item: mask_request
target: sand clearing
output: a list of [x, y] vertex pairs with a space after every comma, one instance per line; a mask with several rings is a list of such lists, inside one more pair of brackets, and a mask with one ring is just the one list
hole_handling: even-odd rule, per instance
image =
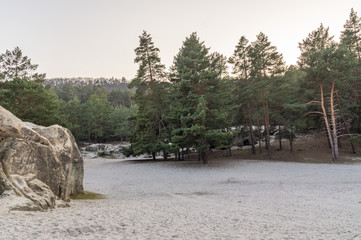
[[84, 182], [86, 190], [107, 194], [107, 200], [92, 200], [72, 201], [71, 208], [58, 209], [46, 212], [1, 212], [0, 225], [0, 239], [161, 239], [329, 239], [358, 239], [361, 234], [361, 163], [345, 164], [314, 164], [258, 161], [231, 161], [220, 164], [211, 163], [206, 166], [195, 163], [126, 161], [105, 159], [85, 159], [85, 177]]

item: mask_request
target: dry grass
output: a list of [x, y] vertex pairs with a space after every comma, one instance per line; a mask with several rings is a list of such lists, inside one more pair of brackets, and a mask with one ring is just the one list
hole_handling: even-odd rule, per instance
[[[304, 134], [295, 139], [293, 146], [293, 152], [290, 151], [289, 141], [285, 140], [282, 141], [282, 151], [280, 149], [278, 140], [271, 144], [271, 159], [268, 155], [268, 153], [263, 144], [262, 153], [259, 153], [259, 149], [256, 145], [257, 154], [253, 155], [250, 148], [233, 151], [231, 159], [242, 159], [265, 160], [285, 161], [294, 162], [331, 163], [332, 161], [331, 149], [329, 148], [326, 136], [319, 133], [315, 133], [311, 134]], [[341, 139], [341, 147], [339, 148], [340, 154], [341, 162], [348, 162], [361, 161], [361, 144], [354, 144], [357, 154], [353, 154], [350, 142], [346, 139]], [[211, 159], [219, 158], [226, 156], [224, 151], [212, 154]]]
[[84, 191], [84, 192], [80, 194], [74, 195], [71, 197], [73, 200], [90, 200], [105, 199], [105, 196], [101, 194], [87, 191]]
[[[167, 162], [168, 164], [186, 168], [200, 167], [204, 168], [205, 167], [221, 167], [235, 161], [246, 160], [255, 160], [276, 161], [293, 162], [316, 163], [332, 163], [332, 157], [331, 150], [329, 147], [326, 136], [319, 133], [314, 133], [310, 134], [298, 135], [293, 144], [293, 152], [290, 152], [289, 140], [282, 140], [282, 151], [279, 147], [279, 141], [274, 141], [271, 145], [271, 157], [269, 157], [266, 147], [263, 141], [262, 146], [262, 153], [259, 152], [259, 148], [256, 144], [256, 154], [253, 155], [249, 146], [239, 150], [232, 150], [232, 157], [226, 157], [226, 151], [219, 150], [208, 153], [208, 164], [204, 165], [202, 162], [197, 160], [198, 154], [195, 153], [185, 156], [185, 161], [175, 161], [174, 158], [169, 158]], [[354, 145], [358, 154], [353, 154], [350, 142], [346, 139], [341, 139], [341, 147], [339, 147], [341, 163], [360, 162], [361, 160], [361, 143], [355, 144]], [[136, 163], [165, 162], [163, 159], [152, 160], [150, 159], [144, 159], [140, 160], [129, 161], [129, 162]]]

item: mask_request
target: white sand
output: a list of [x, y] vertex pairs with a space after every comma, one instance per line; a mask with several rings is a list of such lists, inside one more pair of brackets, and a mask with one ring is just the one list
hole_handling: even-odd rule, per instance
[[46, 212], [1, 212], [0, 225], [0, 239], [167, 239], [334, 239], [359, 239], [361, 235], [361, 163], [347, 164], [312, 164], [254, 161], [239, 161], [229, 162], [222, 165], [209, 164], [209, 165], [163, 162], [129, 162], [117, 160], [85, 159], [85, 190], [107, 194], [108, 199], [102, 200], [72, 201], [71, 208], [58, 209]]

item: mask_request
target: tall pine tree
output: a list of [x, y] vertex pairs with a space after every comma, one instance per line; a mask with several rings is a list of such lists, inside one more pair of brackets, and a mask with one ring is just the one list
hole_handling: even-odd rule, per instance
[[237, 44], [232, 57], [229, 59], [229, 63], [233, 66], [232, 72], [235, 76], [235, 80], [234, 82], [235, 86], [233, 90], [234, 99], [235, 103], [234, 106], [238, 120], [238, 125], [248, 125], [249, 129], [249, 137], [251, 145], [252, 154], [256, 154], [255, 145], [255, 138], [253, 128], [253, 116], [252, 111], [254, 102], [253, 97], [253, 91], [247, 91], [247, 87], [249, 83], [251, 65], [249, 57], [249, 53], [250, 47], [248, 39], [244, 36], [242, 36]]
[[221, 146], [226, 139], [228, 134], [222, 131], [225, 126], [226, 113], [222, 107], [222, 99], [218, 97], [221, 95], [220, 78], [223, 71], [223, 64], [219, 64], [221, 60], [220, 55], [209, 54], [209, 49], [205, 47], [204, 43], [200, 41], [196, 33], [192, 33], [183, 43], [183, 45], [179, 52], [175, 57], [172, 75], [172, 89], [170, 97], [172, 106], [171, 107], [170, 117], [172, 126], [172, 142], [181, 148], [189, 148], [194, 147], [199, 153], [201, 158], [204, 163], [208, 163], [207, 152], [209, 148]]
[[[309, 102], [319, 104], [320, 110], [313, 112], [318, 113], [322, 116], [327, 134], [328, 139], [332, 152], [332, 157], [334, 162], [340, 161], [339, 152], [339, 134], [340, 106], [336, 100], [337, 96], [344, 96], [344, 89], [350, 89], [348, 80], [354, 67], [354, 56], [341, 45], [335, 43], [329, 35], [328, 28], [324, 28], [322, 23], [319, 28], [311, 33], [303, 42], [299, 44], [301, 51], [300, 61], [299, 62], [302, 68], [306, 73], [305, 82], [305, 86], [311, 86], [310, 91], [313, 91], [313, 99]], [[313, 90], [318, 89], [318, 92]]]
[[346, 46], [351, 52], [355, 53], [357, 57], [359, 62], [361, 61], [361, 18], [357, 16], [357, 12], [355, 12], [353, 8], [350, 13], [349, 18], [344, 25], [344, 29], [341, 33], [341, 38], [340, 36], [341, 44], [342, 44]]
[[45, 74], [34, 73], [38, 66], [37, 64], [32, 64], [30, 58], [26, 56], [23, 56], [21, 49], [18, 47], [11, 51], [7, 50], [5, 53], [0, 55], [0, 75], [6, 80], [12, 80], [16, 78], [25, 78], [28, 80], [32, 80], [42, 82], [45, 80]]
[[167, 92], [167, 82], [165, 82], [166, 76], [164, 70], [165, 67], [161, 63], [159, 55], [159, 49], [155, 47], [150, 34], [145, 31], [142, 34], [139, 38], [139, 46], [135, 50], [136, 57], [135, 61], [139, 66], [136, 77], [131, 82], [130, 87], [136, 87], [136, 92], [133, 98], [138, 106], [138, 111], [136, 117], [136, 124], [132, 141], [132, 149], [135, 154], [150, 153], [155, 158], [157, 152], [164, 151], [164, 157], [166, 158], [167, 154], [165, 152], [167, 150], [168, 140], [166, 129], [166, 124], [163, 117], [167, 110], [167, 104], [166, 100]]
[[[349, 18], [344, 25], [344, 29], [341, 33], [340, 41], [342, 45], [346, 47], [351, 53], [355, 54], [357, 60], [357, 64], [353, 70], [353, 74], [349, 78], [350, 83], [351, 81], [352, 87], [349, 95], [353, 97], [351, 101], [346, 102], [342, 105], [344, 109], [350, 110], [348, 114], [343, 111], [342, 112], [347, 115], [352, 116], [352, 128], [361, 134], [361, 97], [360, 99], [361, 91], [360, 83], [361, 75], [361, 22], [361, 18], [357, 16], [357, 12], [355, 12], [352, 8], [350, 13]], [[344, 119], [351, 118], [344, 115]]]
[[250, 65], [250, 80], [251, 84], [248, 86], [255, 92], [256, 96], [260, 104], [259, 108], [263, 110], [264, 124], [266, 136], [266, 148], [267, 148], [269, 157], [271, 157], [270, 134], [270, 127], [271, 123], [270, 118], [271, 110], [270, 105], [274, 99], [272, 99], [270, 92], [277, 91], [277, 83], [276, 79], [284, 74], [285, 68], [285, 64], [283, 61], [283, 56], [278, 52], [276, 47], [272, 46], [266, 35], [261, 32], [257, 37], [256, 41], [252, 42], [248, 54]]

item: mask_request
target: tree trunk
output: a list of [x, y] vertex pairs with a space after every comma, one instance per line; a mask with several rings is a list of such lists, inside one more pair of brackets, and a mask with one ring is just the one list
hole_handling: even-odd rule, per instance
[[[278, 126], [279, 138], [279, 149], [281, 152], [282, 148], [282, 135], [284, 134], [282, 134], [280, 122], [279, 122]], [[279, 115], [281, 116], [282, 111], [281, 110], [281, 104], [282, 103], [278, 102], [278, 107]]]
[[231, 147], [229, 147], [225, 149], [226, 155], [226, 157], [228, 157], [232, 156]]
[[329, 148], [332, 149], [330, 136], [328, 134], [326, 124], [325, 122], [325, 128], [327, 140]]
[[[351, 137], [349, 137], [349, 141], [352, 149], [353, 154], [357, 154], [356, 153], [355, 147], [351, 139]], [[350, 133], [347, 123], [346, 124], [345, 120], [343, 120], [343, 123], [345, 127], [346, 131], [347, 134], [350, 135]]]
[[156, 160], [156, 153], [154, 152], [152, 152], [152, 159], [155, 160]]
[[206, 151], [201, 151], [201, 155], [202, 161], [205, 165], [206, 164], [208, 163], [208, 159]]
[[255, 143], [255, 139], [253, 129], [252, 119], [251, 116], [250, 107], [249, 103], [247, 107], [248, 109], [248, 114], [249, 126], [250, 132], [251, 144], [252, 154], [254, 155], [256, 154]]
[[293, 136], [293, 132], [294, 131], [290, 130], [290, 138], [289, 136], [290, 144], [290, 152], [293, 152], [293, 139], [292, 134]]
[[167, 161], [168, 157], [168, 154], [166, 150], [163, 150], [163, 155], [164, 161]]
[[258, 126], [259, 136], [259, 153], [262, 154], [262, 132], [260, 126]]
[[338, 141], [337, 130], [337, 126], [335, 114], [334, 107], [334, 79], [332, 82], [331, 95], [330, 99], [331, 115], [332, 133], [333, 144], [334, 150], [334, 157], [333, 161], [335, 162], [339, 162], [340, 161], [339, 156]]
[[269, 131], [270, 125], [269, 117], [268, 106], [268, 101], [264, 101], [264, 114], [265, 124], [266, 138], [265, 140], [268, 153], [268, 157], [271, 158], [271, 154], [270, 137], [270, 129]]
[[[346, 122], [344, 117], [341, 118], [341, 119], [345, 128], [347, 134], [350, 136], [350, 133], [349, 128]], [[352, 141], [351, 142], [351, 137], [349, 137], [350, 144], [352, 149], [353, 154], [357, 154], [356, 153], [355, 147]], [[337, 98], [340, 111], [341, 111], [341, 106], [340, 99], [337, 91], [336, 94]], [[342, 114], [341, 115], [342, 117]]]
[[[269, 147], [267, 139], [267, 134], [265, 137], [265, 147], [268, 152]], [[265, 131], [266, 133], [266, 130]]]
[[[332, 152], [332, 157], [334, 162], [338, 161], [338, 156], [335, 155], [334, 144], [334, 142], [332, 138], [333, 135], [332, 135], [328, 119], [326, 111], [324, 104], [324, 100], [323, 89], [321, 82], [319, 85], [320, 86], [321, 100], [321, 106], [324, 120], [327, 133], [328, 137], [329, 138]], [[337, 140], [336, 141], [337, 143]]]
[[281, 127], [282, 126], [278, 125], [279, 135], [279, 149], [281, 152], [282, 148], [282, 138]]

